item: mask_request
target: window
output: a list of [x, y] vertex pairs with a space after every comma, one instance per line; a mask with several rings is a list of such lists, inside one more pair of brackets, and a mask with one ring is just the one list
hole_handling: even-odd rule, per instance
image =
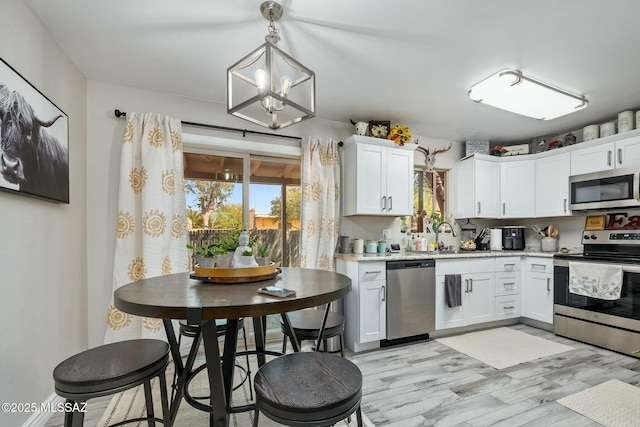
[[418, 169], [414, 170], [414, 212], [424, 211], [426, 217], [430, 217], [434, 214], [444, 218], [446, 214], [445, 206], [446, 184], [446, 171], [434, 171], [430, 172]]
[[[192, 153], [184, 153], [185, 183], [191, 243], [194, 247], [199, 247], [208, 242], [214, 242], [247, 224], [254, 246], [265, 244], [269, 245], [269, 255], [272, 261], [281, 266], [299, 266], [300, 212], [300, 162], [296, 160], [282, 159], [254, 156], [238, 156]], [[248, 165], [245, 173], [245, 160]], [[248, 190], [245, 196], [245, 183]], [[246, 184], [245, 175], [249, 178]]]

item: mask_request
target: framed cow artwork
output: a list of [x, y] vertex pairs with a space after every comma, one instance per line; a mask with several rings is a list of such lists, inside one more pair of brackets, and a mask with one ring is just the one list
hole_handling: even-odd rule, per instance
[[6, 191], [60, 203], [69, 203], [69, 139], [68, 116], [36, 88], [0, 57], [0, 190]]

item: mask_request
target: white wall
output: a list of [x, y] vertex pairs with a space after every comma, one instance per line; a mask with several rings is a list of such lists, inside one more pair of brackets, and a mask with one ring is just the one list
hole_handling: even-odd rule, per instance
[[[73, 65], [22, 0], [3, 0], [0, 15], [0, 56], [69, 116], [70, 186], [70, 205], [58, 204], [8, 193], [0, 191], [0, 263], [2, 296], [0, 300], [0, 323], [2, 327], [0, 342], [0, 376], [2, 383], [0, 390], [0, 402], [42, 402], [53, 393], [52, 371], [56, 364], [87, 346], [86, 233], [86, 82], [79, 70]], [[0, 412], [0, 426], [20, 426], [32, 414]]]
[[[228, 115], [225, 105], [126, 87], [90, 80], [87, 85], [87, 121], [88, 135], [87, 162], [88, 214], [89, 222], [87, 236], [92, 256], [88, 259], [88, 305], [89, 345], [93, 346], [102, 344], [106, 326], [106, 310], [112, 294], [112, 271], [117, 209], [118, 180], [120, 157], [120, 147], [125, 121], [114, 117], [114, 109], [129, 112], [151, 112], [169, 115], [185, 121], [195, 122], [275, 133]], [[354, 131], [349, 123], [339, 123], [313, 119], [277, 132], [282, 135], [303, 136], [311, 135], [324, 138], [344, 139]], [[242, 134], [237, 133], [209, 131], [185, 126], [183, 132], [206, 134], [229, 138], [238, 139], [238, 147], [243, 144]], [[284, 140], [276, 138], [254, 136], [247, 134], [247, 140], [278, 142]]]

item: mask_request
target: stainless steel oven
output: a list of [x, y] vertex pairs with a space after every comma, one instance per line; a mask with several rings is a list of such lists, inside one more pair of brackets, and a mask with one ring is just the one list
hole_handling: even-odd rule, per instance
[[[554, 256], [554, 333], [638, 357], [640, 354], [634, 352], [640, 350], [640, 230], [602, 230], [600, 231], [584, 231], [582, 239], [584, 249], [582, 254], [560, 254]], [[622, 286], [619, 298], [612, 300], [608, 300], [575, 294], [569, 291], [569, 266], [571, 262], [587, 262], [593, 265], [619, 265], [622, 270]]]
[[621, 168], [598, 172], [571, 176], [569, 180], [570, 190], [570, 210], [587, 210], [610, 209], [640, 207], [640, 168]]

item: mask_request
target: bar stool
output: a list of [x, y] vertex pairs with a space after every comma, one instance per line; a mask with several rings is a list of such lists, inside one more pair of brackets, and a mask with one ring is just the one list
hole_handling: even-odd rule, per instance
[[361, 399], [362, 395], [362, 375], [358, 367], [349, 360], [339, 356], [323, 352], [298, 352], [285, 355], [269, 361], [259, 369], [255, 377], [254, 385], [256, 394], [256, 401], [253, 426], [257, 427], [260, 412], [273, 421], [290, 426], [301, 427], [328, 426], [345, 419], [356, 411], [357, 427], [362, 427]]
[[[294, 332], [299, 341], [310, 340], [317, 340], [319, 332], [319, 325], [321, 325], [324, 311], [315, 309], [307, 309], [288, 313], [289, 321]], [[339, 350], [332, 351], [331, 353], [339, 353], [344, 357], [343, 347], [344, 343], [343, 335], [345, 324], [344, 316], [332, 311], [329, 311], [323, 335], [323, 343], [324, 351], [328, 352], [328, 339], [334, 337], [339, 336], [340, 346]], [[281, 330], [284, 335], [283, 341], [282, 354], [286, 353], [288, 335], [281, 319]]]
[[[144, 383], [147, 416], [129, 420], [116, 425], [120, 425], [147, 420], [149, 427], [154, 427], [156, 422], [160, 422], [167, 426], [171, 425], [169, 410], [165, 372], [169, 357], [169, 345], [163, 341], [152, 339], [134, 339], [105, 345], [93, 348], [72, 356], [56, 366], [53, 372], [56, 394], [65, 398], [69, 407], [81, 409], [83, 403], [92, 398], [116, 394]], [[156, 418], [154, 414], [151, 381], [154, 377], [159, 377], [163, 419]], [[84, 411], [70, 411], [65, 413], [65, 427], [79, 427], [83, 425]]]
[[[182, 336], [192, 338], [193, 342], [190, 348], [189, 354], [197, 352], [202, 340], [201, 327], [198, 325], [189, 325], [182, 319], [179, 323], [178, 349], [180, 347]], [[243, 380], [232, 389], [235, 390], [242, 386], [247, 381], [249, 381], [250, 400], [253, 400], [253, 386], [251, 380], [251, 374], [249, 362], [248, 348], [246, 330], [244, 324], [244, 317], [238, 320], [238, 331], [242, 330], [245, 352], [246, 368], [240, 365], [236, 365], [244, 374]], [[193, 406], [203, 409], [203, 405], [198, 404], [197, 400], [208, 400], [210, 396], [194, 396], [189, 392], [187, 383], [184, 393], [187, 401]], [[225, 335], [227, 322], [226, 319], [216, 319], [216, 323], [217, 337], [219, 338]], [[206, 364], [203, 364], [193, 370], [190, 376], [188, 383], [199, 373], [206, 368]], [[177, 372], [174, 372], [172, 384], [173, 391], [172, 394], [172, 401], [177, 385]]]

